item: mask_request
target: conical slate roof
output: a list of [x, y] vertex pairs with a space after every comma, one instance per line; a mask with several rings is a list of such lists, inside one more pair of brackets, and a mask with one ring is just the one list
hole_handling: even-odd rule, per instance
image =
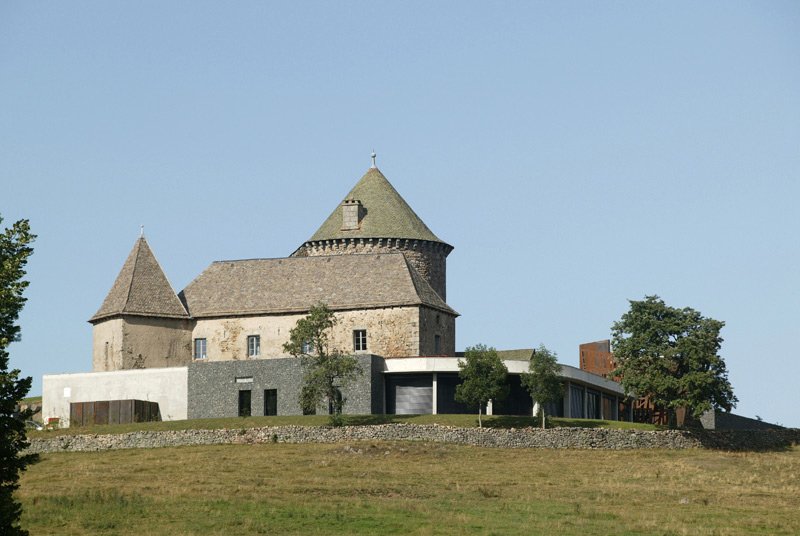
[[89, 321], [93, 323], [105, 318], [122, 314], [157, 317], [178, 318], [188, 318], [188, 313], [176, 295], [144, 237], [140, 237], [136, 242], [111, 289], [100, 308]]
[[342, 230], [342, 220], [341, 205], [338, 205], [309, 241], [318, 241], [347, 238], [395, 238], [443, 242], [429, 229], [377, 168], [373, 167], [362, 177], [345, 198], [359, 200], [366, 212], [358, 229], [350, 230]]

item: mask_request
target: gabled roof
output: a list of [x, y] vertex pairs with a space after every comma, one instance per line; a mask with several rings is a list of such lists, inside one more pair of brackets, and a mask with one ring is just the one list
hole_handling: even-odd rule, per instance
[[333, 310], [342, 310], [423, 305], [455, 315], [459, 314], [446, 304], [406, 260], [401, 253], [386, 254], [363, 254], [311, 257], [293, 257], [277, 259], [260, 259], [214, 262], [179, 294], [193, 318], [241, 315], [304, 313], [320, 301]]
[[332, 213], [308, 241], [318, 241], [347, 238], [395, 238], [441, 242], [417, 215], [378, 169], [373, 167], [366, 173], [346, 196], [346, 200], [359, 200], [366, 212], [358, 229], [350, 230], [342, 230], [342, 219], [341, 204], [337, 205]]
[[89, 321], [93, 323], [108, 317], [124, 314], [129, 315], [174, 318], [188, 318], [188, 313], [175, 293], [145, 239], [141, 236], [135, 244], [112, 287], [100, 308]]

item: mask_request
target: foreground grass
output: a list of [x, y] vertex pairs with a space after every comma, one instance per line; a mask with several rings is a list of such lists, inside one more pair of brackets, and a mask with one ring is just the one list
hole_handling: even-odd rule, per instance
[[355, 442], [335, 445], [286, 444], [210, 446], [45, 455], [23, 475], [19, 496], [24, 506], [23, 524], [34, 534], [174, 535], [179, 534], [536, 534], [582, 535], [631, 534], [800, 534], [800, 449], [766, 453], [728, 453], [696, 449], [683, 451], [589, 451], [488, 449], [417, 442]]
[[[310, 416], [281, 416], [263, 417], [198, 419], [178, 421], [135, 423], [119, 425], [100, 425], [76, 428], [69, 428], [39, 432], [32, 431], [27, 435], [31, 438], [40, 438], [66, 434], [115, 434], [146, 430], [153, 430], [219, 429], [223, 428], [234, 429], [273, 426], [300, 425], [307, 426], [326, 426], [329, 422], [328, 415], [314, 415]], [[344, 417], [346, 425], [370, 425], [392, 423], [437, 424], [461, 427], [477, 427], [478, 423], [476, 415], [349, 415]], [[655, 426], [648, 424], [584, 419], [548, 418], [548, 426], [620, 428], [626, 429], [655, 430]], [[483, 416], [483, 427], [506, 428], [521, 428], [538, 425], [538, 420], [532, 417], [510, 416]]]

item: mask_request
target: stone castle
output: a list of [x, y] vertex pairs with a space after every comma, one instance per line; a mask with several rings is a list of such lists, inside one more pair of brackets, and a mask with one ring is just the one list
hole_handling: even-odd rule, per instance
[[446, 304], [446, 259], [453, 247], [439, 239], [421, 220], [374, 164], [363, 176], [308, 241], [302, 244], [288, 258], [218, 261], [211, 264], [181, 292], [176, 294], [143, 236], [138, 239], [102, 305], [89, 321], [93, 326], [93, 368], [94, 372], [181, 366], [200, 362], [286, 357], [283, 347], [296, 323], [316, 303], [326, 303], [338, 319], [331, 336], [332, 346], [348, 353], [377, 355], [387, 358], [455, 355], [455, 320], [459, 314]]
[[[299, 415], [303, 375], [301, 359], [289, 359], [283, 348], [298, 320], [307, 315], [312, 306], [323, 302], [333, 311], [337, 321], [330, 334], [331, 348], [357, 356], [362, 373], [341, 394], [348, 400], [344, 411], [354, 414], [417, 414], [470, 413], [476, 410], [456, 400], [460, 357], [455, 348], [455, 326], [458, 313], [446, 303], [446, 260], [453, 247], [437, 238], [376, 167], [374, 163], [316, 231], [287, 258], [215, 261], [178, 294], [174, 291], [144, 237], [139, 237], [102, 305], [89, 321], [93, 326], [93, 372], [43, 376], [43, 419], [56, 419], [64, 426], [121, 422], [127, 413], [170, 420], [260, 415]], [[563, 364], [564, 397], [547, 410], [551, 415], [615, 419], [629, 416], [628, 400], [617, 382]], [[535, 403], [520, 382], [534, 350], [499, 350], [498, 354], [508, 369], [509, 397], [486, 405], [487, 414], [532, 415]], [[331, 411], [323, 404], [316, 411]]]

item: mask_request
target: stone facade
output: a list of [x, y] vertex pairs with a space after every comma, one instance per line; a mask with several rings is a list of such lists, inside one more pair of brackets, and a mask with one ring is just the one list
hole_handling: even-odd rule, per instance
[[[451, 315], [425, 307], [413, 306], [368, 309], [334, 312], [337, 322], [330, 335], [331, 348], [346, 353], [370, 353], [388, 357], [402, 357], [424, 355], [433, 355], [435, 333], [440, 336], [440, 354], [453, 356], [455, 349], [455, 318]], [[289, 335], [299, 319], [304, 318], [305, 314], [198, 319], [192, 333], [194, 339], [206, 339], [208, 361], [249, 360], [247, 336], [260, 336], [260, 353], [256, 358], [277, 358], [286, 356], [283, 346], [289, 339]], [[365, 330], [367, 334], [367, 349], [361, 352], [354, 352], [353, 334], [354, 330]], [[424, 323], [424, 328], [421, 333], [420, 326]]]
[[292, 256], [317, 256], [344, 255], [368, 253], [392, 253], [401, 252], [422, 277], [426, 280], [442, 299], [446, 301], [446, 258], [452, 249], [449, 245], [439, 242], [420, 240], [385, 238], [346, 238], [320, 241], [309, 241], [298, 249]]
[[182, 366], [188, 364], [191, 360], [192, 321], [184, 319], [161, 318], [137, 316], [122, 316], [95, 323], [93, 327], [93, 370], [97, 372], [132, 369]]
[[[302, 411], [298, 402], [302, 381], [302, 360], [290, 357], [281, 359], [219, 362], [195, 362], [188, 367], [188, 418], [236, 417], [238, 413], [238, 401], [239, 391], [250, 390], [251, 416], [265, 415], [265, 390], [277, 390], [277, 415], [301, 415]], [[349, 414], [360, 414], [383, 413], [384, 398], [382, 376], [382, 359], [371, 354], [357, 357], [363, 372], [350, 387], [341, 391], [346, 400], [344, 411]], [[320, 407], [317, 413], [327, 413], [327, 407]]]
[[419, 356], [455, 356], [455, 317], [430, 308], [420, 307], [419, 314], [420, 336], [419, 341], [420, 347]]

